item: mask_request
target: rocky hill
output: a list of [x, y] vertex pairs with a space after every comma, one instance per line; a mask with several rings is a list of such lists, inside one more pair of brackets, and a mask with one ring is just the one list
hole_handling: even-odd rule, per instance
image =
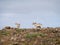
[[11, 27], [7, 28], [7, 27], [1, 30], [0, 31], [0, 45], [60, 45], [60, 28], [59, 27], [55, 28], [50, 28], [50, 27], [38, 29], [24, 29], [10, 28]]

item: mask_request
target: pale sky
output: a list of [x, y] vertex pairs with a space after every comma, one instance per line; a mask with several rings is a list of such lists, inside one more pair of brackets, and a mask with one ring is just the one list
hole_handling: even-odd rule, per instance
[[0, 28], [3, 28], [5, 26], [10, 26], [15, 27], [15, 22], [19, 22], [20, 23], [22, 28], [29, 28], [33, 27], [32, 24], [32, 22], [35, 22], [43, 24], [43, 27], [60, 27], [60, 0], [0, 0]]

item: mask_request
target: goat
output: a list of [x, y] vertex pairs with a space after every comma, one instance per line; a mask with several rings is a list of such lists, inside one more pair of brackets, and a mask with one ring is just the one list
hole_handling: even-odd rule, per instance
[[20, 28], [20, 24], [19, 23], [15, 23], [15, 24], [18, 29]]
[[34, 25], [36, 29], [40, 29], [42, 25], [42, 24], [34, 22], [33, 21], [33, 25]]

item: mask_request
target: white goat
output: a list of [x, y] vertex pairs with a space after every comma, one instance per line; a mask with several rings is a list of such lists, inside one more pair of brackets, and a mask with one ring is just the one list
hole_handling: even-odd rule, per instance
[[33, 21], [33, 25], [34, 25], [36, 29], [40, 29], [42, 25], [42, 24], [34, 22]]
[[15, 24], [18, 29], [20, 28], [20, 24], [19, 23], [15, 23]]

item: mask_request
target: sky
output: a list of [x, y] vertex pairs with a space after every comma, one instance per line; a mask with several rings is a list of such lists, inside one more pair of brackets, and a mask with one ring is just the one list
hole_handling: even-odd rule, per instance
[[21, 24], [21, 28], [32, 28], [33, 27], [32, 23], [34, 22], [41, 23], [43, 27], [60, 27], [60, 0], [0, 0], [0, 29], [4, 27], [5, 26], [10, 26], [15, 27], [15, 23], [17, 22]]

